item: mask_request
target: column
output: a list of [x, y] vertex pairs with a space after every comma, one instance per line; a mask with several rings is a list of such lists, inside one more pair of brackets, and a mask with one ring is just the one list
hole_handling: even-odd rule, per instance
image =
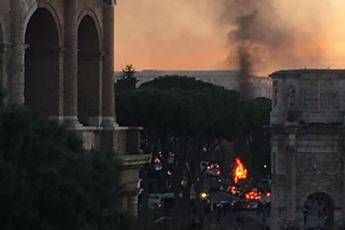
[[110, 1], [108, 3], [104, 3], [103, 14], [103, 33], [104, 51], [103, 66], [102, 99], [102, 126], [106, 128], [114, 129], [117, 125], [116, 124], [115, 113], [114, 90], [114, 19], [115, 21], [114, 12], [114, 3]]
[[[1, 93], [5, 93], [6, 94], [8, 90], [8, 78], [6, 69], [8, 57], [9, 52], [8, 52], [10, 47], [9, 44], [0, 44], [0, 87]], [[5, 94], [4, 96], [6, 96]]]
[[128, 194], [127, 199], [127, 208], [128, 214], [129, 212], [132, 216], [137, 217], [138, 215], [138, 198], [136, 193], [131, 192], [131, 193]]
[[9, 63], [7, 71], [10, 76], [8, 80], [8, 91], [9, 101], [12, 102], [20, 104], [24, 104], [25, 101], [24, 96], [25, 78], [24, 74], [25, 62], [25, 52], [26, 46], [23, 44], [17, 44], [13, 45], [10, 51]]
[[128, 209], [128, 202], [129, 204], [128, 197], [129, 197], [126, 192], [122, 192], [124, 193], [119, 196], [120, 198], [121, 205], [121, 209], [127, 211]]
[[[0, 90], [2, 93], [6, 87], [4, 80], [5, 76], [4, 73], [4, 51], [5, 49], [2, 43], [0, 43]], [[2, 35], [1, 32], [1, 24], [0, 27], [0, 36]], [[1, 36], [0, 38], [0, 42], [1, 42]]]
[[64, 117], [63, 119], [66, 126], [71, 128], [80, 127], [81, 125], [78, 120], [77, 113], [78, 115], [78, 105], [77, 107], [78, 99], [78, 47], [78, 42], [77, 38], [78, 34], [77, 15], [77, 0], [64, 1], [65, 5], [65, 44], [64, 67], [64, 91], [63, 95], [64, 101], [63, 105], [64, 111]]
[[[344, 166], [345, 160], [345, 131], [345, 127], [343, 126], [341, 134], [341, 141], [338, 141], [342, 143], [339, 143], [341, 147], [340, 146], [340, 151], [342, 151], [342, 163]], [[345, 219], [345, 196], [343, 196], [342, 209], [342, 217], [344, 221]], [[343, 167], [343, 179], [345, 176], [345, 167]], [[343, 183], [343, 192], [345, 192], [345, 183]], [[345, 221], [343, 224], [345, 229]]]
[[279, 135], [275, 129], [271, 128], [270, 130], [271, 140], [271, 166], [272, 184], [271, 193], [272, 191], [271, 200], [271, 225], [271, 229], [279, 229], [280, 221], [279, 210], [281, 207], [281, 200], [280, 202], [281, 197], [280, 193], [281, 187], [281, 182], [278, 178], [279, 169], [278, 164], [279, 164], [277, 154], [278, 156], [279, 151], [283, 151], [279, 148], [279, 141], [278, 135]]
[[64, 108], [64, 64], [65, 54], [65, 50], [64, 48], [60, 48], [58, 51], [58, 59], [59, 67], [58, 71], [59, 71], [58, 90], [58, 113], [56, 118], [53, 118], [56, 120], [63, 123], [64, 121], [64, 112], [63, 114]]
[[296, 127], [289, 127], [287, 128], [288, 134], [288, 149], [287, 153], [289, 154], [287, 163], [289, 167], [288, 168], [288, 192], [289, 196], [287, 198], [287, 224], [292, 227], [295, 227], [297, 223], [296, 220], [296, 176], [297, 172], [296, 161], [296, 145], [297, 131], [298, 131]]
[[63, 124], [64, 120], [63, 112], [64, 90], [64, 73], [63, 71], [65, 51], [64, 48], [57, 48], [59, 49], [49, 50], [51, 51], [46, 51], [46, 54], [42, 53], [48, 58], [51, 58], [52, 60], [56, 59], [58, 65], [56, 70], [57, 74], [54, 78], [54, 83], [53, 87], [49, 86], [55, 89], [53, 100], [49, 102], [48, 106], [50, 111], [48, 115], [49, 115], [49, 120], [53, 120]]
[[25, 48], [26, 50], [25, 41], [25, 32], [26, 30], [23, 19], [25, 17], [18, 7], [19, 3], [18, 0], [10, 1], [10, 9], [11, 7], [10, 18], [11, 22], [10, 31], [11, 36], [10, 37], [12, 43], [9, 47], [8, 54], [8, 62], [7, 73], [9, 77], [8, 80], [8, 91], [9, 101], [20, 104], [24, 104], [24, 88], [25, 80], [24, 76], [25, 60]]

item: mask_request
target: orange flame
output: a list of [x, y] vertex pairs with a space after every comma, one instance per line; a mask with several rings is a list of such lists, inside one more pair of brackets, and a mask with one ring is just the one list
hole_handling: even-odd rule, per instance
[[244, 165], [239, 158], [236, 158], [235, 161], [234, 171], [233, 176], [234, 174], [233, 178], [234, 177], [233, 179], [235, 183], [237, 183], [242, 179], [246, 179], [247, 177], [247, 170]]

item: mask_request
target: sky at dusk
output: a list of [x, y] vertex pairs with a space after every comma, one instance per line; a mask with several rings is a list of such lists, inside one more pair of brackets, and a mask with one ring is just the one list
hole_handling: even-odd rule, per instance
[[[224, 2], [229, 0], [118, 0], [116, 8], [116, 50], [116, 70], [120, 70], [127, 64], [133, 64], [138, 70], [147, 69], [181, 70], [224, 69], [233, 69], [237, 67], [237, 60], [234, 45], [229, 39], [229, 31], [233, 30], [235, 26], [231, 20], [230, 12], [224, 10]], [[266, 0], [273, 2], [273, 9], [276, 20], [270, 18], [276, 28], [283, 28], [288, 35], [293, 41], [287, 49], [279, 52], [280, 48], [273, 51], [259, 50], [253, 61], [254, 71], [260, 74], [265, 75], [277, 69], [296, 68], [345, 68], [345, 0]]]

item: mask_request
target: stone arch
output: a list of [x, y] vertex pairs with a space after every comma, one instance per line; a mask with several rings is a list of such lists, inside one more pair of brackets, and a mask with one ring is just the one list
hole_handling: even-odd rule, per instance
[[46, 1], [40, 1], [36, 2], [35, 0], [35, 2], [28, 10], [28, 14], [27, 12], [26, 17], [24, 23], [24, 33], [25, 35], [29, 22], [34, 14], [39, 9], [44, 9], [48, 11], [49, 11], [50, 15], [54, 20], [56, 27], [58, 33], [59, 47], [63, 47], [63, 38], [62, 40], [63, 35], [63, 31], [60, 19], [56, 10], [52, 4]]
[[43, 117], [47, 118], [59, 115], [59, 77], [60, 73], [59, 66], [59, 50], [60, 44], [58, 24], [51, 11], [45, 8], [38, 8], [32, 15], [27, 24], [25, 35], [25, 43], [27, 47], [25, 54], [25, 73], [24, 102], [28, 106]]
[[331, 229], [334, 224], [334, 202], [332, 198], [328, 194], [321, 192], [316, 192], [309, 195], [304, 199], [303, 210], [304, 228], [311, 228], [322, 227], [322, 229]]
[[100, 126], [101, 108], [101, 81], [102, 65], [101, 42], [99, 30], [97, 28], [97, 24], [92, 16], [88, 15], [85, 15], [79, 24], [78, 31], [78, 101], [78, 118], [81, 123], [86, 126]]
[[85, 17], [89, 17], [92, 18], [93, 21], [99, 37], [99, 45], [100, 51], [102, 48], [103, 34], [103, 30], [101, 24], [101, 23], [98, 16], [97, 17], [97, 13], [91, 9], [84, 9], [86, 10], [82, 10], [79, 15], [77, 20], [77, 24], [80, 25], [81, 23], [85, 18]]

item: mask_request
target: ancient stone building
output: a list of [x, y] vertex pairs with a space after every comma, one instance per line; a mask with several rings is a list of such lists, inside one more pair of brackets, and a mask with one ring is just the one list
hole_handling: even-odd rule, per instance
[[59, 121], [69, 129], [77, 133], [83, 139], [84, 149], [101, 148], [113, 148], [120, 154], [124, 163], [123, 192], [124, 207], [135, 210], [135, 195], [138, 167], [146, 161], [146, 156], [139, 155], [138, 129], [132, 129], [124, 127], [118, 127], [115, 117], [113, 80], [114, 62], [114, 0], [0, 0], [0, 88], [6, 95], [7, 101], [26, 105], [30, 107], [40, 115], [45, 118]]
[[345, 152], [344, 145], [345, 141], [344, 126], [345, 104], [345, 70], [290, 70], [274, 72], [271, 76], [273, 83], [273, 93], [271, 118], [272, 172], [273, 183], [272, 188], [272, 229], [277, 230], [289, 227], [296, 227], [290, 229], [305, 229], [312, 226], [325, 225], [326, 229], [342, 229], [345, 219], [345, 201], [344, 164]]

